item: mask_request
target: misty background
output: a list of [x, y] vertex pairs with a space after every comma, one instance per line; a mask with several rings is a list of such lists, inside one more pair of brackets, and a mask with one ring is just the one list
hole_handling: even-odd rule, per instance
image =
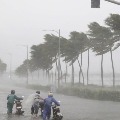
[[[49, 34], [53, 34], [57, 36], [58, 35], [54, 32], [46, 32], [42, 30], [54, 30], [58, 31], [60, 28], [61, 32], [61, 36], [66, 37], [64, 38], [69, 38], [69, 33], [72, 31], [85, 32], [89, 29], [87, 25], [94, 21], [100, 23], [98, 24], [104, 25], [104, 20], [111, 14], [109, 13], [115, 14], [119, 14], [120, 10], [120, 8], [118, 5], [107, 2], [103, 0], [101, 0], [101, 4], [99, 9], [91, 9], [91, 0], [34, 0], [36, 1], [30, 0], [1, 0], [0, 3], [0, 58], [1, 59], [7, 64], [7, 70], [9, 73], [10, 67], [10, 61], [11, 63], [11, 68], [13, 72], [26, 58], [26, 47], [24, 46], [28, 45], [29, 49], [29, 59], [30, 57], [30, 47], [33, 45], [37, 45], [44, 42], [44, 35], [48, 33]], [[96, 57], [94, 53], [90, 53], [90, 72], [91, 74], [100, 73], [100, 56]], [[104, 59], [104, 72], [107, 73], [111, 74], [112, 72], [111, 66], [110, 55], [109, 54], [105, 54]], [[120, 48], [115, 51], [113, 51], [113, 57], [115, 69], [115, 73], [119, 73], [120, 69], [120, 65], [119, 67], [118, 64], [120, 60], [119, 54], [120, 50]], [[87, 62], [87, 56], [85, 52], [83, 55], [83, 63], [86, 63], [82, 66], [84, 73], [85, 71]], [[77, 64], [75, 64], [75, 71], [78, 71], [79, 68]]]

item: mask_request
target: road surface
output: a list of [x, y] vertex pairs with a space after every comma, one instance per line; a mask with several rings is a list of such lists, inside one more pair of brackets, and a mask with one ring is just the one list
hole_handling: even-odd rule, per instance
[[[92, 100], [82, 99], [77, 97], [67, 96], [59, 94], [54, 94], [54, 96], [56, 99], [61, 101], [61, 112], [63, 113], [64, 119], [62, 120], [120, 120], [120, 102], [104, 101]], [[27, 102], [25, 101], [28, 101], [28, 98], [31, 94], [35, 93], [35, 90], [28, 89], [24, 88], [17, 87], [10, 85], [0, 85], [0, 120], [42, 120], [41, 118], [37, 119], [33, 118], [30, 113], [30, 109], [31, 105]], [[25, 111], [25, 112], [24, 116], [20, 116], [14, 115], [8, 116], [6, 113], [7, 109], [6, 108], [6, 98], [8, 94], [9, 94], [11, 89], [15, 89], [16, 90], [16, 94], [17, 96], [21, 96], [23, 95], [25, 96], [23, 102], [23, 108]], [[41, 96], [45, 98], [46, 96], [47, 98], [47, 92], [45, 92], [41, 91]], [[15, 112], [15, 109], [12, 111]]]

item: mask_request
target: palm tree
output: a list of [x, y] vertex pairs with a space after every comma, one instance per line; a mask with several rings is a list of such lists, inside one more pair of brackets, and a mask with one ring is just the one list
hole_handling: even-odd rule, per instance
[[76, 59], [78, 60], [79, 68], [80, 66], [79, 77], [79, 84], [80, 82], [80, 76], [82, 72], [83, 82], [83, 86], [84, 84], [84, 77], [82, 71], [81, 73], [82, 62], [83, 64], [82, 60], [82, 56], [83, 52], [86, 52], [84, 51], [88, 50], [88, 44], [89, 40], [86, 34], [82, 32], [81, 33], [74, 31], [70, 33], [70, 41], [72, 41], [74, 46], [76, 47], [74, 47], [79, 57], [79, 54], [81, 54], [81, 66], [79, 60], [80, 59]]
[[67, 41], [63, 44], [61, 45], [63, 45], [61, 51], [61, 57], [64, 57], [64, 60], [62, 60], [68, 63], [70, 62], [70, 65], [72, 65], [72, 79], [71, 84], [73, 87], [74, 83], [74, 72], [73, 68], [74, 70], [74, 65], [73, 65], [75, 61], [75, 56], [74, 52], [75, 50], [73, 45], [71, 41]]
[[118, 14], [110, 14], [110, 16], [109, 17], [105, 19], [105, 23], [111, 30], [112, 32], [113, 30], [114, 38], [116, 40], [114, 40], [116, 44], [115, 45], [112, 50], [112, 51], [115, 50], [120, 47], [120, 15]]
[[[58, 37], [54, 35], [52, 35], [46, 34], [44, 38], [45, 40], [45, 45], [47, 45], [48, 53], [52, 58], [53, 60], [52, 59], [53, 63], [57, 63], [54, 65], [56, 65], [56, 69], [55, 70], [57, 69], [59, 75], [58, 66], [58, 62], [57, 64], [58, 57], [58, 53], [59, 53], [58, 49], [59, 43], [59, 37]], [[62, 79], [62, 72], [61, 65], [60, 63], [60, 67], [61, 75], [59, 79], [58, 77], [58, 84], [60, 84], [59, 81], [61, 77]], [[56, 81], [56, 76], [55, 79]], [[56, 71], [55, 72], [56, 74]]]
[[[112, 51], [113, 51], [120, 47], [120, 15], [118, 14], [110, 14], [110, 16], [109, 17], [105, 19], [105, 23], [110, 29], [113, 33], [113, 38], [111, 38], [115, 41], [113, 41], [115, 45], [114, 45], [113, 49], [110, 49], [111, 55], [112, 68], [114, 69], [112, 55]], [[113, 86], [115, 86], [115, 80], [113, 83]], [[113, 75], [114, 77], [114, 74]]]
[[96, 52], [96, 55], [101, 55], [101, 74], [102, 86], [104, 86], [103, 77], [103, 55], [108, 52], [110, 51], [111, 57], [112, 66], [113, 74], [113, 87], [115, 84], [115, 77], [114, 68], [112, 54], [111, 48], [114, 46], [115, 39], [112, 32], [111, 33], [110, 29], [99, 25], [98, 23], [94, 22], [92, 23], [88, 26], [89, 28], [89, 34], [91, 42], [93, 52]]

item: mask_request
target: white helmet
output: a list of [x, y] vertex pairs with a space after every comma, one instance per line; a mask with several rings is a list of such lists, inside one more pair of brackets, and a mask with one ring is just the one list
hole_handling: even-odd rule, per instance
[[53, 93], [51, 91], [48, 93], [48, 97], [49, 96], [53, 97]]

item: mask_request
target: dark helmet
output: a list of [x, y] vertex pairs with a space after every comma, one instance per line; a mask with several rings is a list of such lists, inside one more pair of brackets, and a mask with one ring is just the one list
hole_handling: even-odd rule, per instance
[[36, 91], [37, 94], [40, 94], [40, 91]]
[[15, 90], [11, 90], [11, 94], [15, 94]]

